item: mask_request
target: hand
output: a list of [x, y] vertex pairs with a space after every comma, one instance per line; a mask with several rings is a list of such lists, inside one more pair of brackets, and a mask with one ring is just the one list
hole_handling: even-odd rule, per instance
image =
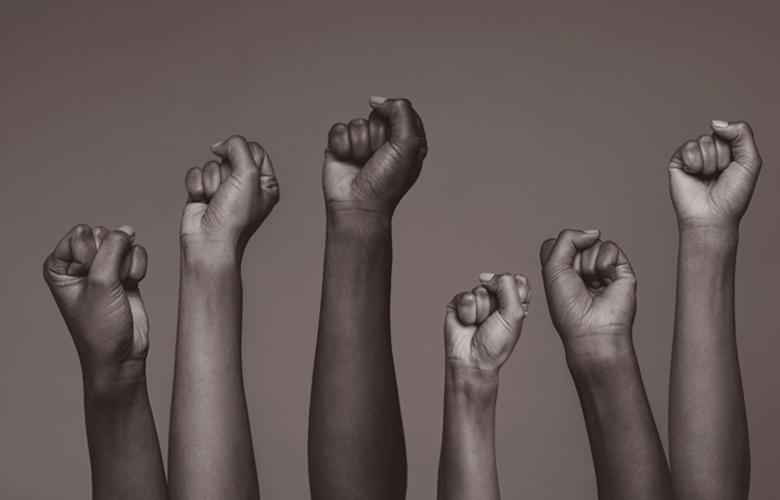
[[736, 226], [746, 210], [756, 183], [762, 163], [749, 125], [744, 122], [727, 123], [715, 119], [712, 123], [713, 135], [702, 135], [697, 141], [688, 141], [678, 148], [671, 160], [669, 165], [671, 196], [680, 224], [695, 227], [729, 227]]
[[427, 150], [426, 136], [420, 119], [408, 100], [372, 97], [369, 102], [373, 110], [368, 119], [354, 119], [347, 125], [338, 122], [330, 130], [323, 171], [323, 188], [327, 208], [332, 209], [360, 210], [391, 215], [400, 200], [418, 178]]
[[560, 335], [566, 348], [582, 348], [600, 355], [602, 348], [612, 347], [615, 340], [629, 340], [636, 309], [636, 279], [630, 264], [621, 249], [612, 241], [600, 242], [598, 231], [563, 230], [557, 238], [546, 240], [541, 248], [544, 284], [549, 308], [553, 323]]
[[254, 142], [248, 143], [242, 136], [233, 136], [212, 146], [212, 152], [220, 158], [222, 162], [212, 161], [206, 162], [202, 168], [194, 167], [187, 172], [185, 182], [188, 198], [182, 219], [181, 232], [183, 246], [203, 243], [210, 245], [224, 245], [241, 255], [249, 239], [269, 214], [279, 199], [279, 188], [270, 158], [260, 145]]
[[457, 294], [448, 305], [445, 320], [445, 344], [447, 363], [454, 368], [476, 369], [481, 372], [496, 373], [509, 357], [520, 336], [524, 319], [527, 315], [530, 297], [530, 286], [524, 276], [507, 274], [495, 275], [486, 272], [480, 276], [481, 284], [470, 291]]
[[143, 246], [133, 244], [135, 231], [127, 225], [111, 232], [102, 226], [93, 228], [81, 223], [68, 232], [44, 262], [44, 278], [50, 289], [72, 336], [85, 374], [108, 381], [119, 378], [138, 378], [144, 376], [144, 364], [149, 346], [149, 323], [138, 286], [146, 274], [147, 254]]

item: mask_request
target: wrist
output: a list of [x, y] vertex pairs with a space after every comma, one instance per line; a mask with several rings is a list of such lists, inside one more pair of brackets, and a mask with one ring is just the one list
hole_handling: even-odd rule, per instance
[[680, 243], [693, 244], [704, 249], [709, 248], [719, 248], [736, 246], [739, 238], [739, 226], [738, 222], [708, 223], [697, 223], [680, 221], [678, 225]]
[[446, 365], [445, 383], [448, 393], [454, 394], [468, 401], [491, 401], [495, 400], [497, 394], [499, 381], [498, 370], [487, 370], [473, 367], [459, 366], [448, 361]]
[[181, 262], [184, 269], [190, 269], [194, 270], [206, 268], [210, 269], [240, 266], [242, 259], [242, 254], [237, 244], [224, 241], [215, 241], [182, 237], [181, 248]]
[[102, 399], [111, 400], [122, 399], [133, 393], [139, 388], [146, 386], [145, 360], [132, 360], [117, 366], [105, 367], [82, 367], [82, 379], [85, 397], [92, 399]]
[[356, 233], [369, 233], [379, 231], [386, 231], [390, 229], [392, 218], [392, 213], [384, 210], [373, 210], [358, 208], [341, 204], [328, 203], [326, 207], [327, 226], [329, 231]]
[[618, 366], [628, 360], [635, 359], [635, 353], [630, 330], [604, 334], [595, 334], [581, 335], [564, 341], [564, 345], [567, 365], [572, 373], [612, 366]]

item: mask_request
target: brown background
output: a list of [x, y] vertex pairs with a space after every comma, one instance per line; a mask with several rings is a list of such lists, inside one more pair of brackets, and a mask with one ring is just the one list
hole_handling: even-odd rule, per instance
[[581, 412], [541, 291], [537, 251], [540, 242], [565, 226], [598, 228], [624, 246], [640, 277], [640, 303], [634, 337], [660, 433], [665, 437], [676, 251], [675, 221], [667, 192], [666, 161], [679, 142], [706, 132], [710, 118], [750, 120], [756, 130], [766, 165], [742, 231], [738, 278], [739, 337], [752, 440], [754, 499], [778, 498], [780, 345], [777, 326], [778, 164], [778, 6], [728, 2], [666, 7], [655, 2], [620, 7], [572, 2], [430, 2], [289, 2], [75, 3], [3, 2], [0, 31], [0, 158], [2, 162], [2, 336], [0, 340], [0, 495], [3, 499], [86, 498], [90, 488], [78, 363], [68, 335], [40, 275], [40, 263], [63, 233], [79, 221], [112, 226], [131, 223], [150, 252], [150, 274], [142, 286], [154, 330], [148, 371], [151, 395], [164, 450], [167, 444], [177, 294], [179, 214], [184, 200], [183, 173], [209, 158], [208, 144], [237, 132], [260, 141], [273, 155], [282, 187], [282, 202], [254, 238], [245, 261], [245, 372], [263, 495], [268, 499], [306, 498], [306, 423], [320, 287], [324, 221], [320, 187], [321, 155], [330, 123], [368, 114], [368, 95], [408, 96], [416, 103], [429, 131], [431, 150], [422, 177], [396, 213], [393, 302], [394, 344], [409, 455], [409, 499], [433, 498], [440, 436], [443, 363], [441, 326], [445, 302], [457, 291], [474, 285], [479, 271], [525, 271], [537, 289], [532, 314], [511, 362], [503, 371], [498, 420], [498, 448], [502, 490], [506, 499], [595, 499], [595, 484]]

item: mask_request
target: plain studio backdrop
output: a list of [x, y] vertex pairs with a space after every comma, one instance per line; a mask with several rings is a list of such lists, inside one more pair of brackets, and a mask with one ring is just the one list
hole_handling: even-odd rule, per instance
[[659, 431], [666, 442], [667, 401], [675, 286], [676, 224], [668, 193], [666, 164], [679, 143], [707, 132], [710, 118], [750, 121], [766, 164], [741, 231], [737, 286], [738, 336], [750, 426], [754, 498], [779, 498], [780, 344], [777, 320], [779, 174], [778, 117], [780, 10], [776, 3], [586, 5], [582, 2], [372, 2], [339, 0], [327, 2], [64, 2], [3, 2], [0, 23], [0, 131], [2, 246], [0, 370], [0, 495], [3, 499], [86, 498], [90, 491], [79, 365], [70, 337], [41, 277], [41, 261], [66, 231], [79, 222], [114, 227], [131, 223], [150, 254], [150, 269], [142, 289], [153, 327], [147, 377], [164, 455], [167, 447], [177, 308], [179, 218], [185, 198], [185, 171], [210, 159], [209, 144], [239, 132], [269, 149], [281, 184], [281, 202], [250, 242], [244, 263], [244, 369], [262, 492], [268, 499], [302, 499], [308, 496], [306, 449], [308, 403], [319, 306], [324, 237], [324, 214], [320, 182], [322, 154], [330, 124], [369, 114], [369, 95], [409, 96], [424, 119], [431, 148], [420, 180], [401, 203], [394, 220], [393, 341], [408, 451], [410, 500], [434, 498], [440, 441], [443, 380], [442, 323], [445, 303], [458, 291], [475, 286], [479, 272], [525, 272], [535, 289], [531, 314], [514, 354], [500, 376], [497, 443], [502, 492], [507, 499], [595, 499], [594, 475], [580, 407], [543, 296], [537, 255], [540, 242], [565, 227], [596, 228], [622, 245], [639, 275], [639, 309], [633, 336]]

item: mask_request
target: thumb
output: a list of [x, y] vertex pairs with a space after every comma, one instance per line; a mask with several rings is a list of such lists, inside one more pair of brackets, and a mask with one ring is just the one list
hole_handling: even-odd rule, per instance
[[213, 144], [211, 147], [212, 152], [223, 160], [229, 162], [235, 173], [240, 176], [255, 172], [259, 169], [254, 161], [252, 153], [246, 140], [243, 136], [235, 135], [226, 140]]
[[540, 249], [540, 258], [542, 266], [544, 266], [549, 258], [551, 254], [556, 242], [556, 238], [551, 238], [544, 241]]
[[526, 313], [523, 305], [524, 297], [521, 296], [516, 279], [513, 275], [508, 273], [497, 275], [493, 275], [490, 273], [483, 273], [479, 277], [483, 287], [496, 297], [497, 301], [497, 311], [509, 321], [510, 321], [513, 327], [517, 327], [521, 325]]
[[746, 168], [752, 173], [757, 173], [761, 167], [762, 161], [756, 146], [753, 132], [751, 128], [747, 123], [742, 121], [732, 122], [727, 122], [720, 120], [712, 120], [711, 127], [715, 135], [729, 143], [735, 161]]
[[369, 100], [369, 104], [380, 116], [386, 120], [390, 128], [390, 140], [400, 145], [412, 147], [416, 145], [421, 147], [424, 134], [418, 127], [418, 118], [409, 100], [404, 98], [394, 99], [390, 99], [376, 96], [372, 96]]
[[121, 279], [121, 268], [126, 256], [131, 249], [134, 235], [134, 231], [128, 226], [123, 226], [117, 230], [111, 231], [105, 236], [101, 245], [96, 254], [89, 273], [89, 278], [94, 284], [105, 287], [113, 286], [119, 284]]
[[248, 145], [253, 158], [254, 163], [258, 166], [260, 177], [260, 186], [274, 194], [278, 198], [279, 184], [269, 155], [262, 146], [255, 142], [250, 142]]

